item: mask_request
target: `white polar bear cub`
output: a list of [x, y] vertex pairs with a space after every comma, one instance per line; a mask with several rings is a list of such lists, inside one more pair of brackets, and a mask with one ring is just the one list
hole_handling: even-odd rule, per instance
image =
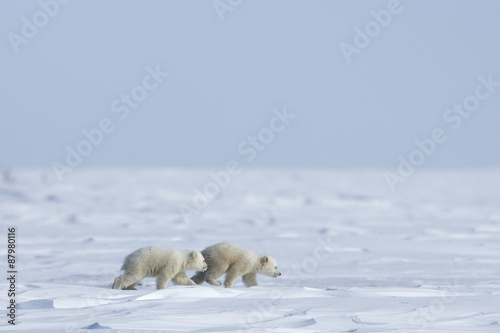
[[156, 285], [157, 289], [165, 289], [170, 280], [179, 285], [195, 285], [195, 283], [185, 275], [185, 271], [190, 270], [204, 271], [208, 268], [205, 260], [201, 253], [197, 251], [192, 252], [188, 251], [182, 251], [157, 247], [145, 247], [137, 250], [126, 257], [121, 268], [125, 272], [120, 276], [115, 278], [112, 289], [134, 289], [135, 284], [147, 276], [152, 277], [156, 277]]
[[280, 276], [281, 274], [278, 270], [276, 261], [272, 257], [266, 256], [261, 256], [250, 250], [244, 249], [232, 244], [226, 243], [218, 243], [207, 248], [201, 251], [208, 265], [206, 272], [200, 271], [195, 274], [191, 279], [199, 285], [204, 281], [217, 286], [222, 285], [217, 279], [226, 272], [224, 287], [231, 288], [238, 277], [241, 276], [244, 283], [248, 287], [257, 285], [256, 278], [257, 273], [263, 274], [272, 277]]

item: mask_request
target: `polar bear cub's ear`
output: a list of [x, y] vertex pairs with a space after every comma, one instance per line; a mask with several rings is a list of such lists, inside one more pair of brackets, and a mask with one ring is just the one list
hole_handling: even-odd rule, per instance
[[196, 259], [198, 255], [196, 251], [194, 251], [191, 253], [191, 257], [194, 259]]
[[263, 256], [265, 257], [262, 257], [262, 263], [267, 263], [269, 260], [267, 256]]

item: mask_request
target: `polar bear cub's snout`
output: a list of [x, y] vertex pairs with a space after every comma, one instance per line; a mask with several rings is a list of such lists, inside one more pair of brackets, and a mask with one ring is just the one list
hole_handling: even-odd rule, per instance
[[208, 269], [208, 264], [207, 264], [205, 259], [201, 252], [197, 251], [193, 251], [191, 254], [192, 262], [188, 269], [191, 269], [205, 271]]
[[203, 260], [203, 266], [201, 270], [204, 272], [208, 269], [208, 266], [204, 258]]
[[278, 269], [276, 260], [273, 258], [268, 256], [264, 256], [261, 260], [262, 266], [261, 265], [262, 273], [265, 275], [276, 278], [276, 277], [281, 276], [281, 272]]

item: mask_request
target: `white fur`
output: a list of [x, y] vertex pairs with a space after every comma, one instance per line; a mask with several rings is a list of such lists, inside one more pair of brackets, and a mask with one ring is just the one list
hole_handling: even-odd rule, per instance
[[190, 270], [206, 270], [207, 265], [202, 254], [197, 251], [192, 252], [167, 249], [156, 247], [146, 247], [137, 250], [126, 257], [122, 266], [123, 274], [115, 279], [112, 289], [134, 289], [135, 284], [147, 276], [156, 278], [157, 289], [165, 289], [167, 284], [171, 279], [175, 284], [186, 285], [195, 285], [195, 283], [185, 275], [185, 271]]
[[242, 276], [243, 281], [248, 287], [257, 285], [256, 278], [257, 273], [266, 275], [272, 277], [276, 277], [282, 274], [277, 270], [277, 263], [272, 257], [266, 256], [261, 256], [250, 250], [244, 249], [232, 244], [226, 243], [218, 243], [207, 248], [201, 251], [208, 265], [206, 272], [200, 271], [195, 274], [191, 279], [199, 285], [205, 281], [213, 285], [222, 285], [217, 279], [226, 272], [224, 287], [231, 288], [238, 277]]

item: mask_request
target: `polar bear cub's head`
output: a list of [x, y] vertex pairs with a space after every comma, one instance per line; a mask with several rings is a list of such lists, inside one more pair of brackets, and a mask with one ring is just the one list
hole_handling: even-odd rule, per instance
[[276, 277], [281, 275], [281, 274], [278, 269], [276, 260], [274, 258], [267, 256], [265, 256], [261, 258], [261, 262], [260, 273], [272, 277]]
[[208, 267], [206, 262], [202, 254], [198, 251], [194, 251], [189, 254], [190, 263], [189, 261], [188, 269], [191, 270], [202, 271], [206, 271]]

